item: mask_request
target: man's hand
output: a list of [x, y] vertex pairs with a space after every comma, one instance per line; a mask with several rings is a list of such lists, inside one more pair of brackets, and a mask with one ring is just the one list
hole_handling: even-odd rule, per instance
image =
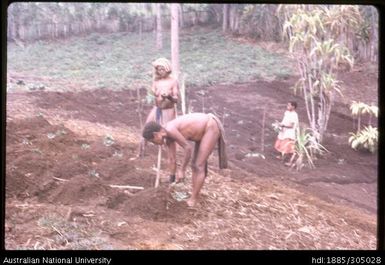
[[185, 176], [185, 172], [184, 174], [183, 170], [180, 169], [177, 171], [176, 178], [175, 182], [178, 183], [184, 180]]
[[170, 183], [174, 183], [175, 181], [175, 175], [170, 175], [169, 177], [169, 181]]

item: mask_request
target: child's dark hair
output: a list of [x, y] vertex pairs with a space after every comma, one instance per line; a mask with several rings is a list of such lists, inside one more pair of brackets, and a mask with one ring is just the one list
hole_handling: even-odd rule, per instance
[[288, 102], [296, 109], [297, 107], [297, 102], [293, 101]]
[[161, 126], [157, 123], [153, 121], [151, 121], [146, 124], [143, 130], [142, 136], [147, 140], [149, 140], [153, 139], [153, 133], [155, 132], [159, 132], [161, 128]]

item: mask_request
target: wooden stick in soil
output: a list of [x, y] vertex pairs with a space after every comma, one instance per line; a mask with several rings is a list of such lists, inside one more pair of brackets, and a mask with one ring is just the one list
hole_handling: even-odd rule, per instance
[[223, 128], [225, 125], [225, 121], [226, 113], [226, 109], [224, 106], [223, 111], [223, 115], [222, 120]]
[[202, 112], [205, 113], [205, 94], [203, 91], [202, 100]]
[[181, 92], [180, 90], [181, 102], [182, 114], [185, 115], [186, 113], [186, 98], [185, 81], [185, 74], [182, 74], [182, 72], [180, 76], [181, 82]]
[[138, 186], [122, 185], [108, 185], [112, 188], [125, 189], [132, 189], [143, 190], [144, 188], [145, 187]]
[[62, 179], [57, 177], [53, 177], [53, 179], [60, 181], [66, 182], [64, 181], [70, 181], [67, 179]]
[[139, 116], [140, 128], [143, 128], [142, 115], [142, 106], [141, 102], [140, 87], [138, 86], [136, 87], [137, 95], [138, 104], [137, 111]]
[[261, 152], [263, 155], [264, 151], [264, 139], [265, 123], [266, 110], [267, 109], [263, 108], [262, 126], [261, 131]]
[[157, 173], [155, 183], [155, 187], [156, 189], [159, 185], [160, 175], [161, 157], [162, 153], [162, 148], [163, 147], [159, 146], [158, 153], [157, 169]]

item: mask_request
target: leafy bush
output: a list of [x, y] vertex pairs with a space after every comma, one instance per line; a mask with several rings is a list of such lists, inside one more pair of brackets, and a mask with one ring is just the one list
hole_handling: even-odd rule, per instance
[[[360, 102], [353, 101], [350, 107], [353, 117], [357, 117], [357, 129], [356, 133], [350, 133], [349, 143], [353, 149], [358, 150], [367, 150], [373, 153], [377, 150], [378, 138], [378, 130], [376, 127], [372, 127], [371, 124], [372, 117], [378, 117], [378, 107], [374, 105], [370, 105]], [[361, 116], [368, 113], [369, 117], [369, 125], [362, 130], [361, 129]]]
[[318, 138], [315, 132], [310, 128], [302, 128], [298, 127], [296, 133], [295, 150], [295, 154], [296, 158], [293, 162], [293, 167], [295, 166], [297, 170], [301, 170], [304, 166], [306, 162], [310, 168], [315, 168], [314, 161], [317, 157], [317, 155], [321, 155], [329, 151], [325, 147], [318, 142]]
[[351, 105], [350, 106], [351, 114], [352, 112], [353, 117], [357, 117], [357, 133], [359, 133], [361, 129], [361, 116], [365, 114], [368, 114], [369, 116], [369, 125], [371, 125], [371, 121], [373, 116], [377, 118], [378, 116], [378, 107], [375, 105], [369, 105], [362, 102], [360, 102], [352, 101]]
[[350, 132], [351, 136], [349, 139], [349, 143], [353, 149], [357, 150], [361, 149], [362, 150], [367, 150], [373, 153], [377, 150], [378, 144], [378, 129], [369, 125], [369, 126], [360, 131], [355, 134]]

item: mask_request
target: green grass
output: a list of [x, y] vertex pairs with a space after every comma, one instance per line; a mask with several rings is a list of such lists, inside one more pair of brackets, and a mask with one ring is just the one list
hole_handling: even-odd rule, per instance
[[[159, 57], [166, 57], [170, 59], [170, 35], [165, 31], [163, 40], [164, 48], [160, 51], [155, 50], [155, 37], [153, 33], [146, 33], [141, 35], [132, 33], [94, 34], [84, 37], [74, 37], [68, 40], [50, 41], [40, 41], [28, 44], [23, 48], [12, 43], [8, 44], [8, 70], [12, 72], [20, 72], [39, 77], [46, 77], [85, 84], [90, 88], [125, 89], [134, 89], [137, 82], [143, 83], [150, 87], [152, 76], [151, 62]], [[186, 86], [204, 86], [219, 83], [225, 83], [244, 82], [264, 78], [272, 79], [291, 75], [291, 71], [288, 66], [287, 59], [281, 56], [267, 52], [256, 45], [238, 42], [222, 35], [220, 31], [200, 29], [195, 31], [181, 32], [180, 41], [180, 59], [181, 71], [186, 74]], [[44, 81], [40, 82], [49, 87]]]

